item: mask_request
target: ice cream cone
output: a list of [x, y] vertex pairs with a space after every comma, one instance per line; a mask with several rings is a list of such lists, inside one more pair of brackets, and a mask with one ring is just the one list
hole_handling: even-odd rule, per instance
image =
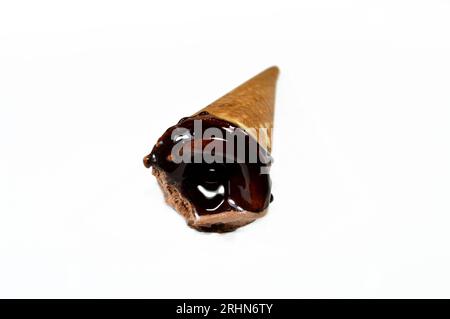
[[[270, 188], [270, 179], [258, 179], [263, 175], [251, 173], [257, 168], [250, 168], [243, 174], [241, 179], [235, 179], [235, 185], [229, 182], [224, 184], [229, 190], [233, 186], [234, 194], [248, 193], [241, 198], [251, 199], [260, 204], [256, 206], [248, 206], [246, 201], [242, 207], [231, 198], [224, 201], [234, 205], [222, 210], [209, 213], [198, 213], [200, 208], [193, 203], [190, 191], [181, 187], [185, 174], [178, 174], [178, 167], [174, 165], [173, 160], [169, 153], [169, 147], [174, 142], [170, 135], [176, 127], [185, 125], [186, 121], [201, 120], [219, 125], [234, 126], [244, 131], [259, 143], [261, 147], [270, 153], [272, 149], [272, 132], [274, 116], [274, 106], [276, 82], [279, 71], [277, 67], [271, 67], [252, 78], [188, 118], [184, 118], [175, 126], [168, 129], [158, 141], [150, 154], [144, 158], [144, 164], [148, 167], [153, 166], [152, 170], [164, 194], [167, 203], [183, 216], [189, 226], [200, 231], [219, 232], [229, 232], [248, 224], [264, 216], [267, 212], [267, 208], [271, 197]], [[253, 184], [244, 186], [246, 179], [249, 184], [248, 178], [254, 179]], [[195, 183], [190, 186], [191, 190], [196, 188]], [[195, 176], [201, 176], [209, 173], [200, 173]], [[205, 185], [212, 182], [208, 179]], [[215, 196], [209, 193], [204, 196]], [[196, 134], [192, 139], [199, 138]], [[228, 190], [221, 194], [228, 194]]]

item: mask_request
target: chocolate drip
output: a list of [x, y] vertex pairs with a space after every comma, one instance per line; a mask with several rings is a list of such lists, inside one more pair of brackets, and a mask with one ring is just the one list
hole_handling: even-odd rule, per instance
[[[169, 128], [160, 138], [149, 155], [144, 158], [144, 164], [147, 168], [154, 166], [164, 171], [167, 177], [194, 206], [198, 215], [214, 214], [232, 210], [238, 211], [242, 210], [254, 212], [261, 212], [266, 209], [269, 204], [273, 199], [271, 195], [271, 182], [267, 170], [271, 163], [271, 157], [263, 148], [258, 145], [252, 136], [228, 122], [214, 117], [206, 112], [202, 112], [195, 116], [181, 119], [178, 124]], [[244, 135], [246, 152], [243, 157], [237, 150], [236, 139], [234, 145], [234, 150], [231, 154], [232, 162], [230, 162], [230, 153], [225, 151], [230, 142], [228, 138], [214, 138], [202, 139], [202, 136], [196, 136], [194, 125], [194, 120], [201, 120], [203, 132], [209, 128], [218, 128], [224, 137], [231, 131], [239, 130]], [[206, 163], [203, 159], [200, 163], [195, 162], [194, 157], [213, 141], [221, 143], [223, 152], [214, 155], [223, 160], [210, 163]], [[176, 143], [188, 144], [189, 148], [192, 152], [192, 157], [190, 162], [177, 163], [172, 156], [172, 149]], [[250, 158], [250, 144], [257, 145], [258, 156]], [[182, 136], [172, 136], [176, 128], [185, 128], [187, 133]]]

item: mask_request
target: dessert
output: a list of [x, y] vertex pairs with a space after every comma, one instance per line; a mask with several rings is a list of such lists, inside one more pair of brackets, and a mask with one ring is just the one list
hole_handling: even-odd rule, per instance
[[272, 147], [272, 134], [274, 111], [275, 87], [278, 74], [278, 67], [272, 67], [259, 74], [193, 115], [182, 119], [175, 125], [169, 128], [158, 140], [151, 153], [144, 158], [145, 167], [151, 168], [163, 192], [167, 203], [183, 216], [189, 226], [199, 231], [216, 232], [228, 232], [250, 223], [266, 214], [269, 204], [273, 198], [271, 194], [271, 181], [268, 173], [272, 160], [270, 154]]

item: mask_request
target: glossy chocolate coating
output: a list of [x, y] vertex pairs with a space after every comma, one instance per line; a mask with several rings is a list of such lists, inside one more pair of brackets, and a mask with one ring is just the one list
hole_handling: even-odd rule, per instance
[[[214, 214], [232, 210], [237, 211], [243, 210], [254, 212], [261, 212], [266, 209], [272, 199], [271, 192], [271, 181], [268, 173], [261, 175], [262, 169], [267, 169], [271, 164], [271, 157], [263, 148], [258, 146], [258, 154], [257, 161], [249, 161], [249, 142], [257, 143], [250, 135], [226, 121], [213, 117], [205, 111], [195, 116], [181, 119], [177, 125], [171, 127], [161, 136], [150, 154], [144, 158], [144, 166], [149, 167], [154, 166], [164, 171], [170, 183], [175, 184], [184, 197], [188, 199], [194, 206], [198, 215]], [[238, 161], [237, 143], [234, 142], [233, 163], [227, 163], [225, 151], [228, 142], [226, 138], [222, 139], [202, 139], [199, 144], [202, 151], [213, 140], [222, 144], [223, 154], [218, 154], [223, 158], [222, 163], [207, 163], [203, 161], [197, 164], [192, 157], [191, 163], [175, 163], [171, 155], [172, 149], [176, 143], [188, 143], [193, 155], [199, 150], [194, 147], [195, 141], [201, 139], [203, 135], [199, 137], [195, 136], [194, 125], [194, 120], [202, 120], [202, 130], [213, 127], [220, 129], [224, 137], [231, 130], [238, 130], [245, 135], [246, 156]], [[176, 128], [184, 128], [190, 131], [182, 140], [175, 137], [172, 141], [172, 134]]]

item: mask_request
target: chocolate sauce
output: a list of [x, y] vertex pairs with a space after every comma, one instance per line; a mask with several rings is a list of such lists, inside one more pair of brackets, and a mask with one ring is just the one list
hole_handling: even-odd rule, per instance
[[[181, 119], [177, 125], [171, 127], [161, 136], [150, 154], [144, 158], [144, 165], [149, 168], [153, 166], [164, 171], [170, 183], [174, 184], [180, 191], [194, 206], [198, 215], [214, 214], [232, 210], [236, 211], [243, 210], [254, 212], [263, 212], [273, 199], [271, 195], [271, 183], [268, 170], [271, 164], [271, 157], [263, 148], [258, 145], [252, 136], [228, 122], [214, 117], [206, 112], [202, 112], [195, 116]], [[238, 151], [238, 143], [236, 139], [232, 143], [227, 133], [236, 132], [242, 134], [245, 147], [245, 155]], [[201, 157], [213, 141], [217, 147], [209, 153], [214, 155], [214, 162], [208, 161]], [[174, 146], [178, 143], [185, 148], [176, 154], [182, 155], [185, 160], [180, 162], [180, 158], [175, 159], [172, 153]], [[207, 128], [217, 128], [222, 135], [205, 137], [203, 134]], [[201, 132], [195, 128], [195, 120], [201, 120]], [[250, 157], [250, 155], [256, 145], [257, 156]]]

